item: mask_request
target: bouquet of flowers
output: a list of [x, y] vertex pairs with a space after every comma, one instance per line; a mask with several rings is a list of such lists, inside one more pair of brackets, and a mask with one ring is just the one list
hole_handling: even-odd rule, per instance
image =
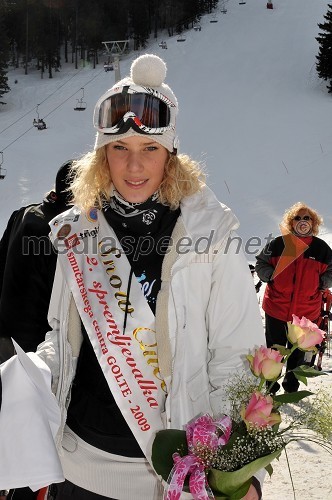
[[[291, 349], [278, 345], [268, 348], [262, 346], [247, 357], [251, 373], [240, 374], [231, 380], [227, 387], [227, 393], [231, 406], [230, 414], [216, 417], [206, 414], [199, 416], [187, 424], [185, 430], [168, 429], [157, 433], [152, 447], [152, 460], [156, 471], [169, 483], [164, 495], [165, 500], [179, 500], [183, 490], [189, 492], [195, 500], [208, 500], [209, 498], [238, 500], [246, 495], [255, 474], [264, 467], [271, 476], [273, 469], [271, 464], [282, 452], [290, 442], [307, 440], [317, 442], [332, 454], [332, 400], [325, 394], [314, 394], [307, 390], [277, 395], [273, 394], [273, 385], [281, 378], [284, 365], [295, 349], [315, 352], [325, 337], [325, 332], [306, 318], [293, 315], [293, 322], [288, 324], [288, 339], [292, 345]], [[297, 379], [307, 385], [307, 379], [326, 374], [304, 365], [292, 370]]]

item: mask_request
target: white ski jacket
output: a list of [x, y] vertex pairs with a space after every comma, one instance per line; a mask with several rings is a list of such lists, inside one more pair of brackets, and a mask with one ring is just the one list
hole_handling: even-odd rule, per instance
[[[239, 226], [238, 221], [229, 208], [219, 202], [207, 186], [203, 191], [185, 199], [181, 202], [181, 213], [173, 233], [173, 242], [163, 264], [161, 289], [158, 297], [156, 315], [156, 330], [166, 332], [169, 348], [158, 350], [161, 372], [168, 360], [162, 359], [169, 357], [170, 372], [165, 378], [168, 390], [164, 419], [166, 427], [182, 429], [187, 422], [202, 412], [217, 413], [228, 410], [224, 391], [225, 385], [232, 375], [242, 370], [245, 364], [245, 355], [256, 346], [264, 344], [264, 333], [252, 277], [240, 245], [240, 238], [233, 232]], [[46, 335], [46, 340], [39, 346], [38, 353], [50, 368], [53, 376], [53, 388], [59, 402], [62, 414], [62, 424], [58, 436], [58, 444], [60, 444], [70, 397], [70, 391], [81, 343], [80, 324], [78, 314], [59, 264], [55, 277], [49, 312], [49, 322], [53, 330]]]

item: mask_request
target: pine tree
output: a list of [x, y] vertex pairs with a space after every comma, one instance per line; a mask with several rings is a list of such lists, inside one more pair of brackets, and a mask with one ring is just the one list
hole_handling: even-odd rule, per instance
[[[2, 98], [4, 94], [10, 91], [8, 84], [7, 70], [8, 66], [9, 52], [9, 43], [5, 28], [4, 22], [2, 20], [4, 16], [3, 15], [5, 6], [3, 2], [0, 2], [0, 99]], [[0, 100], [0, 105], [6, 103]]]
[[325, 81], [329, 80], [329, 85], [327, 85], [328, 91], [330, 93], [332, 93], [332, 4], [328, 4], [328, 10], [324, 18], [326, 22], [318, 24], [319, 29], [323, 31], [323, 33], [319, 33], [319, 35], [316, 39], [320, 45], [319, 50], [318, 56], [316, 56], [317, 61], [316, 66], [317, 71], [320, 78], [324, 79]]

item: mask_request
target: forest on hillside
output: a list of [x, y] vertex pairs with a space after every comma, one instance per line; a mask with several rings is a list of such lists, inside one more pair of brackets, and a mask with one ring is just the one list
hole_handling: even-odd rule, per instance
[[89, 0], [0, 0], [0, 77], [5, 78], [7, 67], [24, 67], [26, 75], [32, 62], [41, 72], [41, 77], [46, 71], [51, 79], [54, 72], [60, 68], [62, 62], [71, 63], [77, 67], [79, 60], [88, 61], [94, 65], [98, 63], [98, 58], [103, 48], [102, 41], [117, 40], [130, 40], [130, 50], [145, 48], [149, 37], [157, 37], [160, 30], [166, 30], [171, 37], [194, 25], [203, 14], [211, 12], [218, 4], [218, 0], [97, 0], [93, 2]]

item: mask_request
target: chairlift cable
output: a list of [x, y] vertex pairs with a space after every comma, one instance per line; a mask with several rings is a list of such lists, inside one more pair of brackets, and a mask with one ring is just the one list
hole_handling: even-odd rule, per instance
[[89, 84], [96, 78], [101, 74], [104, 73], [104, 70], [100, 70], [100, 72], [96, 75], [86, 82], [85, 86], [80, 88], [79, 90], [75, 91], [72, 95], [67, 98], [52, 110], [47, 114], [43, 116], [45, 118], [49, 116], [60, 107], [70, 99], [84, 88]]
[[48, 113], [45, 116], [44, 114], [44, 118], [46, 118], [56, 111], [59, 108], [65, 103], [69, 100], [73, 98], [79, 91], [80, 90], [77, 90], [71, 95], [54, 108]]
[[[65, 85], [81, 71], [82, 71], [83, 68], [82, 68], [73, 75], [65, 82], [60, 85], [57, 88], [54, 92], [50, 94], [42, 101], [38, 104], [43, 104], [45, 101], [51, 97], [59, 90]], [[0, 135], [1, 134], [15, 124], [25, 117], [33, 111], [35, 110], [35, 105], [33, 108], [28, 111], [23, 115], [19, 118], [17, 119], [9, 125], [2, 130], [0, 131]]]
[[[9, 148], [11, 146], [22, 137], [31, 130], [35, 128], [32, 124], [26, 131], [21, 134], [15, 139], [5, 147], [2, 150], [2, 152]], [[47, 114], [43, 117], [45, 118], [52, 114], [55, 111], [80, 91], [82, 87], [80, 89], [76, 91], [70, 96], [61, 103]], [[89, 84], [102, 73], [104, 73], [102, 69], [100, 72], [89, 80], [87, 82], [85, 85]], [[39, 105], [43, 103], [46, 99], [39, 104]], [[32, 109], [35, 110], [35, 107]]]
[[12, 142], [2, 149], [2, 152], [6, 150], [7, 149], [18, 140], [27, 133], [31, 130], [35, 128], [34, 127], [32, 124], [32, 126], [28, 128], [28, 129], [15, 139]]

